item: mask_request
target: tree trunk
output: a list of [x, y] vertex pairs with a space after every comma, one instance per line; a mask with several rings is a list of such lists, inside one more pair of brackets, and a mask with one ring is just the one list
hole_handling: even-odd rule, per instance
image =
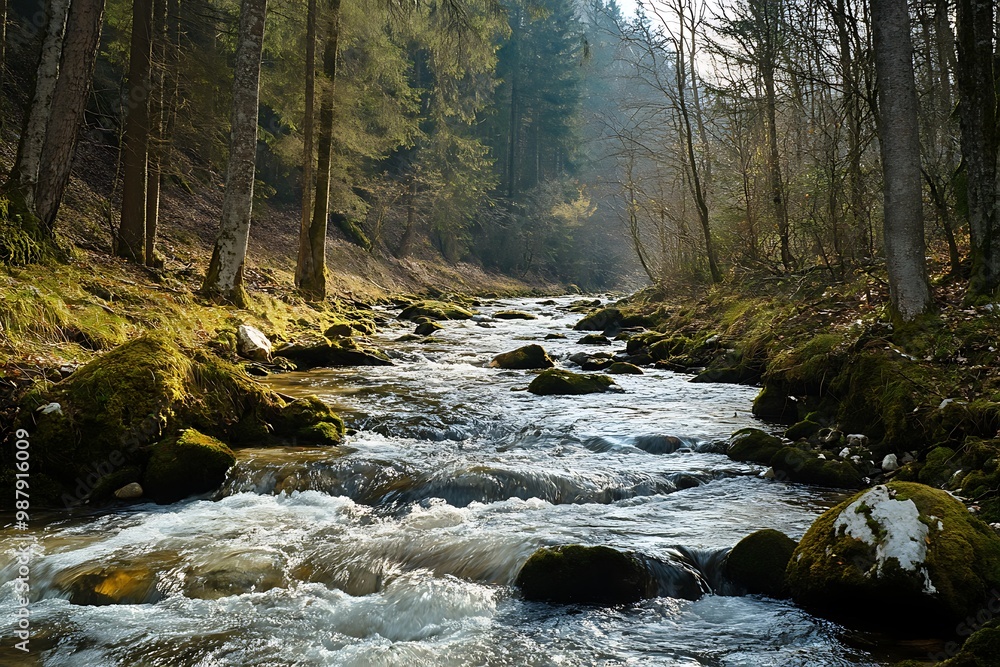
[[301, 277], [299, 288], [312, 299], [323, 300], [326, 295], [325, 252], [328, 220], [330, 213], [330, 198], [332, 174], [335, 91], [339, 42], [341, 0], [331, 0], [329, 32], [323, 54], [325, 80], [320, 104], [318, 146], [318, 161], [314, 211], [308, 234], [309, 249], [300, 273]]
[[69, 179], [79, 132], [89, 99], [94, 69], [100, 41], [104, 10], [104, 0], [74, 0], [69, 11], [66, 34], [59, 77], [52, 101], [52, 114], [42, 151], [35, 204], [37, 213], [44, 227], [51, 232]]
[[309, 234], [312, 209], [314, 159], [315, 73], [315, 63], [317, 32], [317, 0], [308, 0], [305, 66], [305, 108], [303, 130], [303, 162], [301, 219], [295, 284], [297, 288], [301, 288], [304, 277], [303, 271], [309, 266], [310, 245]]
[[247, 298], [243, 285], [243, 270], [247, 249], [252, 210], [258, 129], [259, 85], [267, 0], [242, 0], [234, 71], [229, 160], [219, 233], [202, 290], [210, 296], [241, 306], [246, 306]]
[[30, 108], [26, 117], [14, 165], [10, 175], [9, 186], [16, 187], [25, 212], [34, 214], [36, 191], [41, 163], [41, 158], [52, 110], [52, 103], [58, 79], [69, 6], [69, 0], [50, 0], [48, 7], [48, 22], [43, 40]]
[[133, 0], [132, 28], [127, 93], [127, 111], [124, 134], [123, 167], [124, 174], [120, 224], [118, 234], [116, 251], [117, 255], [131, 261], [141, 263], [146, 259], [148, 160], [151, 122], [149, 103], [151, 84], [152, 25], [153, 0]]
[[957, 0], [958, 85], [960, 94], [959, 115], [961, 130], [961, 149], [967, 176], [972, 268], [969, 292], [972, 297], [992, 295], [1000, 284], [1000, 218], [998, 214], [997, 189], [998, 129], [996, 77], [993, 46], [994, 8], [991, 0]]
[[891, 304], [894, 318], [908, 323], [926, 312], [930, 306], [931, 300], [926, 268], [921, 186], [918, 106], [912, 59], [909, 16], [906, 3], [899, 0], [872, 0], [871, 5], [877, 82], [879, 90], [881, 149], [884, 179], [884, 240], [889, 279]]
[[146, 204], [146, 232], [144, 258], [146, 266], [155, 267], [161, 263], [156, 259], [155, 248], [159, 216], [163, 153], [165, 146], [166, 131], [165, 102], [166, 66], [168, 44], [166, 6], [165, 0], [153, 0], [153, 66], [151, 70], [149, 111], [151, 122], [149, 141]]
[[770, 191], [780, 242], [781, 263], [785, 271], [791, 271], [794, 267], [794, 260], [790, 248], [790, 235], [788, 215], [784, 197], [781, 169], [780, 156], [778, 145], [776, 121], [776, 92], [773, 66], [765, 64], [761, 71], [765, 89], [766, 121], [769, 147], [768, 156], [768, 168]]

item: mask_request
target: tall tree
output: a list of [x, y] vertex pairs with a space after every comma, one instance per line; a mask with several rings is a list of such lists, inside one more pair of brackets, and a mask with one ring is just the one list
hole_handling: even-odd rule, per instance
[[1000, 218], [997, 177], [1000, 137], [998, 126], [998, 73], [994, 40], [996, 6], [992, 0], [957, 0], [957, 23], [959, 110], [961, 133], [961, 149], [966, 172], [972, 267], [969, 290], [972, 297], [993, 295], [1000, 286]]
[[104, 0], [74, 0], [69, 10], [66, 34], [61, 60], [59, 78], [53, 94], [51, 116], [42, 150], [35, 203], [37, 215], [46, 229], [51, 230], [69, 180], [79, 131], [90, 94], [94, 69], [100, 40], [105, 5]]
[[301, 287], [305, 272], [311, 267], [311, 250], [310, 233], [314, 185], [313, 169], [315, 157], [314, 139], [316, 54], [317, 34], [317, 0], [308, 0], [305, 59], [305, 107], [303, 127], [303, 152], [302, 197], [298, 254], [295, 278], [296, 287]]
[[241, 306], [246, 306], [247, 296], [243, 286], [243, 268], [247, 250], [252, 211], [256, 163], [260, 74], [267, 4], [267, 0], [243, 0], [241, 4], [233, 83], [229, 160], [220, 227], [207, 274], [202, 289], [207, 295]]
[[905, 0], [871, 0], [871, 5], [880, 116], [880, 133], [884, 180], [884, 225], [885, 251], [889, 277], [891, 304], [894, 316], [905, 322], [911, 321], [927, 311], [931, 303], [925, 258], [920, 162], [920, 142], [918, 120], [918, 106], [913, 67], [909, 17]]
[[150, 108], [153, 13], [153, 0], [133, 0], [132, 29], [130, 48], [123, 155], [123, 189], [120, 226], [118, 231], [116, 251], [119, 256], [134, 262], [144, 262], [146, 250], [147, 199], [149, 146], [151, 125]]
[[318, 161], [313, 216], [307, 233], [309, 250], [300, 254], [300, 263], [296, 270], [296, 278], [299, 289], [314, 299], [321, 300], [326, 297], [326, 238], [330, 207], [335, 125], [334, 107], [339, 51], [341, 0], [331, 0], [328, 32], [323, 55], [323, 69], [325, 77], [320, 103], [318, 147]]

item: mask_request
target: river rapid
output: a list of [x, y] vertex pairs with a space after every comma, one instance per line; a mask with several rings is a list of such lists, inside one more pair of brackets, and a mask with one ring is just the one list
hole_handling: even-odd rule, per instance
[[[297, 447], [238, 450], [238, 461], [219, 493], [166, 506], [147, 504], [35, 519], [36, 556], [32, 564], [32, 653], [26, 657], [10, 650], [15, 611], [13, 530], [5, 529], [0, 595], [3, 665], [90, 666], [221, 666], [616, 665], [829, 667], [882, 664], [863, 649], [865, 640], [781, 600], [709, 594], [694, 602], [665, 596], [622, 608], [558, 606], [522, 601], [511, 584], [524, 561], [540, 546], [579, 543], [633, 550], [697, 571], [707, 589], [718, 589], [718, 563], [724, 551], [755, 529], [776, 528], [797, 539], [841, 494], [762, 480], [754, 469], [721, 455], [719, 443], [739, 428], [762, 425], [749, 414], [754, 387], [689, 383], [689, 376], [653, 369], [640, 376], [614, 376], [624, 392], [571, 397], [538, 397], [524, 391], [533, 373], [486, 368], [492, 356], [532, 342], [543, 344], [560, 367], [578, 370], [566, 358], [576, 352], [610, 350], [580, 345], [567, 298], [493, 301], [479, 310], [485, 315], [514, 308], [535, 314], [538, 319], [450, 322], [429, 341], [395, 342], [413, 326], [403, 322], [386, 328], [374, 342], [388, 351], [395, 365], [375, 368], [325, 369], [275, 376], [269, 381], [277, 391], [294, 396], [316, 394], [342, 414], [352, 432], [342, 450]], [[154, 580], [140, 603], [97, 606], [70, 603], [74, 582], [101, 569]], [[544, 340], [546, 334], [565, 334], [567, 339]]]

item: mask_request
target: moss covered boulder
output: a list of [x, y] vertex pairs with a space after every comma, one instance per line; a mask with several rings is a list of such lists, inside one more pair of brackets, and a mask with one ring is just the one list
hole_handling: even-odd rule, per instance
[[489, 367], [496, 368], [514, 370], [545, 369], [554, 367], [554, 363], [541, 346], [534, 344], [519, 348], [516, 350], [498, 355], [490, 362]]
[[981, 608], [1000, 586], [1000, 539], [990, 527], [969, 513], [963, 504], [945, 492], [916, 483], [892, 482], [860, 493], [822, 515], [807, 532], [792, 557], [786, 573], [790, 593], [797, 602], [848, 623], [901, 632], [954, 631], [956, 624]]
[[852, 490], [864, 488], [867, 484], [863, 477], [854, 466], [845, 461], [829, 460], [819, 453], [797, 447], [787, 446], [777, 451], [771, 459], [770, 465], [778, 477], [785, 480], [810, 485]]
[[498, 312], [493, 315], [494, 319], [507, 320], [533, 320], [537, 319], [537, 316], [523, 311], [507, 310], [509, 311], [502, 311]]
[[[952, 641], [945, 644], [944, 650], [929, 657], [941, 661], [936, 663], [937, 667], [995, 667], [1000, 661], [1000, 624], [994, 622], [980, 628], [977, 620], [971, 619], [959, 626], [958, 634], [965, 637], [970, 631], [975, 630], [960, 647], [957, 642]], [[894, 667], [926, 667], [927, 662], [907, 661], [902, 663], [897, 663]], [[992, 602], [987, 609], [979, 613], [981, 619], [987, 610], [992, 617], [997, 604]]]
[[735, 432], [727, 442], [726, 451], [730, 458], [737, 461], [758, 463], [764, 465], [769, 465], [772, 458], [783, 446], [782, 440], [759, 429], [749, 428]]
[[623, 316], [620, 310], [616, 308], [604, 308], [589, 314], [576, 324], [574, 329], [584, 331], [603, 331], [621, 326]]
[[273, 421], [277, 432], [282, 434], [288, 444], [303, 445], [336, 445], [340, 443], [345, 432], [344, 421], [316, 396], [308, 396], [293, 401], [282, 407]]
[[306, 340], [289, 344], [275, 351], [274, 356], [287, 359], [295, 364], [298, 370], [304, 370], [323, 367], [328, 368], [339, 367], [378, 366], [393, 365], [388, 356], [380, 350], [362, 347], [354, 339], [344, 338], [331, 341], [324, 338], [320, 340]]
[[802, 439], [807, 439], [818, 433], [822, 427], [819, 423], [808, 419], [797, 423], [790, 427], [785, 432], [785, 437], [792, 441], [796, 441]]
[[515, 583], [526, 600], [560, 603], [574, 603], [608, 605], [634, 603], [649, 596], [654, 586], [648, 571], [638, 558], [605, 546], [568, 545], [537, 550], [524, 565], [517, 576]]
[[798, 417], [798, 404], [796, 400], [771, 386], [766, 385], [753, 401], [752, 412], [755, 417], [769, 421], [785, 424], [793, 424]]
[[174, 502], [189, 496], [214, 490], [224, 482], [228, 470], [235, 462], [235, 455], [223, 442], [192, 429], [187, 429], [178, 435], [158, 442], [151, 448], [149, 461], [143, 476], [142, 485], [148, 496], [161, 503]]
[[559, 369], [549, 369], [537, 376], [529, 385], [528, 391], [537, 395], [578, 395], [607, 392], [615, 385], [613, 379], [604, 374], [579, 374]]
[[443, 326], [433, 321], [425, 321], [418, 324], [415, 329], [414, 334], [418, 336], [429, 336], [443, 329]]
[[412, 303], [403, 309], [397, 319], [416, 321], [419, 318], [426, 318], [432, 320], [467, 320], [472, 318], [476, 313], [457, 305], [440, 301], [427, 300]]
[[749, 593], [766, 595], [772, 597], [781, 597], [785, 592], [785, 571], [795, 549], [798, 544], [782, 532], [772, 529], [764, 529], [753, 533], [740, 541], [727, 555], [724, 565], [725, 576], [732, 582]]

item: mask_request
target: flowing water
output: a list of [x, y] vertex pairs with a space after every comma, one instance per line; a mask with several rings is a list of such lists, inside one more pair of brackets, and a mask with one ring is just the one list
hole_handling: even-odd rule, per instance
[[[530, 311], [536, 321], [451, 322], [429, 342], [394, 342], [413, 325], [388, 326], [377, 340], [394, 358], [394, 366], [292, 373], [272, 379], [275, 389], [290, 395], [317, 394], [343, 414], [352, 432], [345, 451], [298, 447], [244, 450], [220, 493], [167, 506], [143, 504], [96, 513], [36, 520], [37, 554], [32, 564], [32, 655], [17, 657], [9, 650], [13, 624], [15, 564], [0, 570], [0, 624], [5, 658], [1, 663], [79, 666], [496, 665], [846, 666], [880, 664], [839, 628], [788, 603], [764, 598], [725, 596], [717, 565], [724, 551], [752, 531], [770, 526], [798, 538], [838, 494], [758, 479], [753, 469], [720, 455], [718, 442], [737, 429], [757, 424], [749, 411], [754, 388], [690, 383], [687, 376], [651, 369], [641, 376], [615, 376], [624, 392], [574, 397], [538, 397], [523, 391], [533, 374], [484, 367], [495, 354], [540, 341], [563, 368], [572, 352], [609, 350], [578, 345], [569, 299], [498, 301], [480, 309], [485, 315], [510, 308]], [[569, 543], [604, 545], [640, 552], [693, 575], [707, 595], [695, 601], [672, 597], [668, 572], [661, 597], [618, 609], [522, 602], [511, 584], [524, 561], [537, 547]], [[139, 582], [134, 604], [88, 605], [69, 601], [94, 572], [118, 582]], [[547, 334], [565, 334], [567, 339], [543, 340]]]

